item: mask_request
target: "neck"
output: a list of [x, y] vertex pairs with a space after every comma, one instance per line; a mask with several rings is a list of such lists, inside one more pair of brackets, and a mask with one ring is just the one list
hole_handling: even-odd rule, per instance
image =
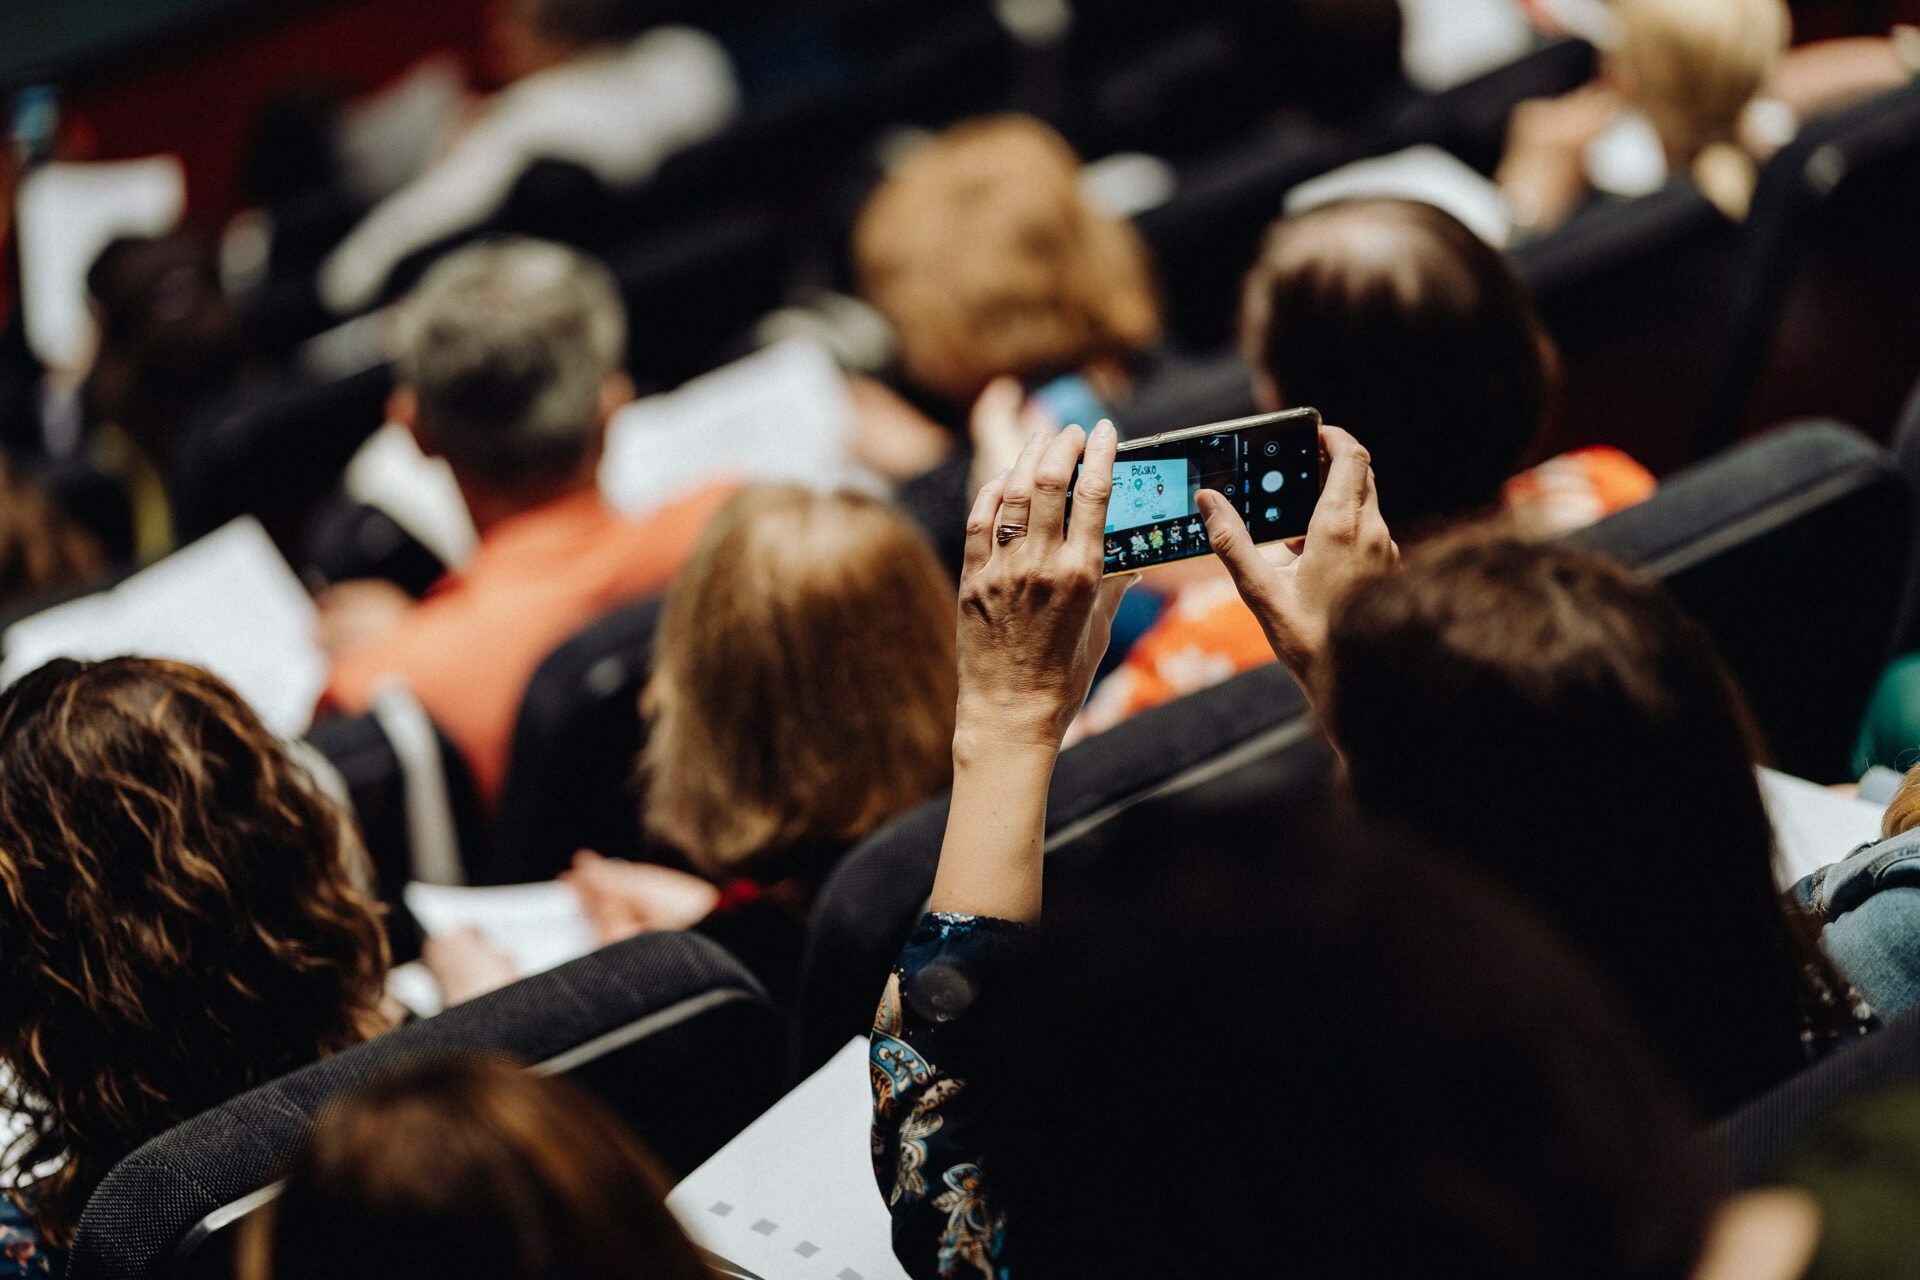
[[574, 477], [544, 485], [505, 490], [460, 479], [459, 487], [477, 534], [483, 542], [498, 527], [520, 515], [563, 498], [587, 491], [593, 486], [593, 475], [589, 473], [583, 477]]

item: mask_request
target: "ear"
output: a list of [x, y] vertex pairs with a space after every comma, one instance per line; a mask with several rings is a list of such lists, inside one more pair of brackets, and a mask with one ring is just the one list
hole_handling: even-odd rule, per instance
[[411, 387], [403, 385], [396, 387], [389, 396], [386, 405], [386, 421], [406, 428], [423, 454], [429, 457], [437, 456], [436, 451], [421, 424], [417, 397]]
[[602, 382], [599, 405], [599, 415], [603, 426], [609, 422], [616, 412], [637, 398], [637, 389], [631, 377], [623, 371], [610, 376]]

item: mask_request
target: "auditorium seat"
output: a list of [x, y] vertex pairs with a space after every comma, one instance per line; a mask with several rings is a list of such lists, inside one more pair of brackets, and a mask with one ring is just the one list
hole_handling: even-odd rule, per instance
[[1619, 447], [1660, 475], [1700, 458], [1715, 368], [1726, 346], [1740, 230], [1689, 182], [1681, 181], [1640, 200], [1595, 202], [1557, 230], [1516, 246], [1511, 257], [1529, 287], [1541, 318], [1560, 351], [1562, 386], [1544, 452], [1550, 454], [1597, 443]]
[[1505, 149], [1508, 121], [1513, 110], [1521, 101], [1559, 96], [1585, 84], [1596, 71], [1596, 52], [1586, 41], [1572, 39], [1553, 42], [1524, 57], [1441, 92], [1413, 99], [1378, 127], [1382, 137], [1378, 151], [1391, 151], [1419, 144], [1439, 146], [1489, 177], [1497, 167]]
[[1849, 1044], [1741, 1108], [1715, 1126], [1712, 1135], [1721, 1159], [1720, 1171], [1728, 1191], [1770, 1186], [1783, 1155], [1827, 1113], [1840, 1104], [1887, 1087], [1920, 1085], [1920, 1013], [1910, 1013], [1855, 1043]]
[[1855, 431], [1832, 423], [1807, 423], [1777, 430], [1668, 479], [1653, 498], [1573, 536], [1572, 542], [1613, 556], [1660, 579], [1710, 632], [1747, 694], [1775, 765], [1819, 782], [1851, 781], [1851, 750], [1873, 681], [1893, 651], [1912, 549], [1914, 495], [1888, 453]]
[[[1920, 382], [1916, 382], [1894, 430], [1892, 448], [1896, 462], [1916, 496], [1920, 501]], [[1913, 557], [1905, 600], [1897, 630], [1899, 652], [1913, 652], [1920, 649], [1920, 521], [1917, 521]]]
[[155, 1138], [121, 1161], [94, 1192], [82, 1216], [67, 1273], [71, 1280], [231, 1280], [234, 1227], [274, 1195], [273, 1182], [314, 1118], [330, 1100], [386, 1071], [434, 1054], [462, 1051], [509, 1055], [547, 1073], [564, 1074], [592, 1091], [634, 1129], [676, 1177], [691, 1171], [775, 1101], [781, 1090], [783, 1026], [754, 980], [718, 947], [697, 935], [657, 934], [635, 938], [426, 1019], [258, 1087]]
[[[1787, 428], [1678, 475], [1647, 502], [1600, 523], [1574, 540], [1662, 579], [1713, 635], [1747, 689], [1780, 766], [1823, 781], [1844, 778], [1858, 716], [1889, 645], [1906, 567], [1913, 498], [1886, 453], [1853, 431], [1828, 423]], [[1145, 796], [1205, 785], [1227, 795], [1277, 787], [1284, 795], [1323, 772], [1329, 757], [1297, 687], [1280, 668], [1267, 666], [1143, 714], [1061, 754], [1047, 812], [1049, 868], [1065, 853], [1070, 864], [1124, 842], [1123, 814]], [[802, 969], [795, 1030], [795, 1068], [816, 1066], [863, 1026], [894, 956], [925, 908], [947, 816], [944, 796], [890, 824], [849, 854], [822, 890]]]
[[[621, 609], [585, 628], [546, 659], [530, 681], [518, 715], [493, 830], [494, 872], [499, 883], [528, 882], [552, 877], [567, 866], [575, 851], [585, 848], [615, 857], [641, 857], [640, 800], [635, 783], [635, 762], [646, 735], [637, 704], [649, 674], [654, 639], [664, 602], [650, 599]], [[663, 860], [657, 850], [646, 856]]]
[[1811, 123], [1762, 170], [1737, 269], [1729, 344], [1718, 372], [1705, 445], [1711, 449], [1765, 424], [1800, 415], [1838, 416], [1885, 440], [1920, 366], [1920, 161], [1920, 82]]
[[[1278, 666], [1258, 669], [1140, 716], [1062, 753], [1053, 779], [1048, 808], [1048, 866], [1070, 865], [1074, 874], [1090, 874], [1102, 853], [1116, 842], [1107, 828], [1143, 799], [1203, 786], [1285, 792], [1319, 782], [1332, 759], [1322, 738], [1305, 716], [1305, 696]], [[926, 907], [948, 811], [944, 795], [887, 825], [846, 856], [825, 884], [816, 906], [800, 976], [796, 1008], [794, 1068], [801, 1074], [818, 1066], [851, 1037], [869, 1029], [878, 994], [897, 952]]]

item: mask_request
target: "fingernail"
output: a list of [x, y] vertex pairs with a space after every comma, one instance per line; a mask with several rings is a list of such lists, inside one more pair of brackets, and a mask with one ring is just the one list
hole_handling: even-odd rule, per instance
[[1117, 431], [1112, 421], [1108, 419], [1101, 419], [1094, 429], [1094, 438], [1104, 441], [1109, 438], [1117, 438]]

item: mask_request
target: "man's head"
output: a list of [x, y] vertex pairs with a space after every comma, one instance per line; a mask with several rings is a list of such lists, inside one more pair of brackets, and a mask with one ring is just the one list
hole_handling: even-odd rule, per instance
[[391, 414], [412, 428], [425, 451], [446, 458], [466, 491], [502, 496], [550, 494], [590, 482], [610, 413], [633, 394], [622, 368], [626, 339], [625, 311], [608, 271], [563, 246], [515, 238], [477, 245], [451, 255], [429, 272], [401, 309], [397, 332], [399, 380]]
[[1504, 481], [1526, 460], [1547, 415], [1555, 369], [1551, 347], [1523, 286], [1503, 257], [1448, 214], [1425, 204], [1396, 200], [1362, 200], [1325, 206], [1277, 222], [1247, 280], [1241, 312], [1242, 340], [1267, 407], [1312, 406], [1362, 439], [1374, 457], [1383, 513], [1403, 541], [1432, 524], [1493, 506]]

